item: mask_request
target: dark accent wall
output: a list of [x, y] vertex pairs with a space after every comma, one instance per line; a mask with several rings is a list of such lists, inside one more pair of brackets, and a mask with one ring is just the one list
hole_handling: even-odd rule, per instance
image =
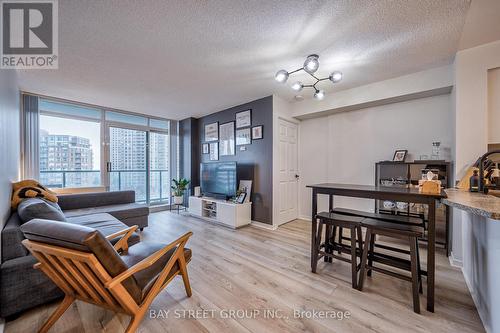
[[199, 141], [200, 143], [199, 134], [198, 119], [192, 118], [188, 118], [180, 121], [178, 130], [179, 136], [179, 174], [181, 178], [185, 178], [191, 181], [184, 200], [185, 207], [188, 205], [188, 199], [189, 195], [193, 195], [194, 192], [193, 187], [199, 185], [199, 164], [200, 148]]
[[[257, 140], [252, 140], [251, 144], [245, 146], [246, 151], [240, 151], [239, 146], [236, 146], [235, 155], [231, 156], [220, 156], [218, 161], [236, 161], [238, 166], [238, 181], [249, 179], [253, 180], [252, 189], [252, 220], [268, 224], [272, 224], [272, 158], [273, 140], [272, 142], [273, 124], [273, 104], [272, 95], [264, 98], [208, 115], [199, 119], [199, 146], [204, 142], [204, 125], [218, 121], [219, 125], [231, 121], [235, 121], [236, 113], [249, 109], [252, 109], [252, 126], [263, 125], [263, 139]], [[211, 162], [208, 154], [203, 154], [200, 148], [200, 162]], [[196, 167], [199, 175], [199, 162]]]

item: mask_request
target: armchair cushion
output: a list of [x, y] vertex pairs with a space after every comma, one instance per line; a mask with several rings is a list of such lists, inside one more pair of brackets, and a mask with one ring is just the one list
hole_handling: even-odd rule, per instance
[[[164, 255], [150, 267], [138, 272], [133, 275], [141, 291], [141, 300], [145, 297], [154, 284], [157, 278], [177, 248], [173, 248]], [[152, 242], [142, 242], [129, 248], [128, 253], [122, 254], [122, 259], [129, 268], [133, 266], [147, 257], [167, 246], [167, 244]], [[170, 271], [167, 277], [167, 281], [175, 272], [179, 271], [179, 264], [176, 262]], [[188, 248], [184, 248], [184, 256], [187, 262], [192, 258], [192, 251]]]
[[[95, 229], [81, 225], [69, 223], [61, 223], [49, 220], [35, 219], [22, 225], [21, 229], [25, 237], [29, 240], [85, 252], [93, 253], [111, 277], [115, 277], [129, 268], [121, 258], [110, 242], [105, 238], [101, 232]], [[132, 276], [123, 281], [123, 285], [129, 292], [134, 299], [138, 299], [142, 296], [140, 288]]]

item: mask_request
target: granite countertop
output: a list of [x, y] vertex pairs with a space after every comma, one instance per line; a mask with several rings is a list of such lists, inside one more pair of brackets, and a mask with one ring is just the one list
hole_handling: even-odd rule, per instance
[[449, 188], [445, 190], [447, 197], [441, 200], [443, 204], [467, 211], [488, 218], [496, 220], [500, 220], [500, 198], [490, 195], [486, 195], [482, 193], [472, 193], [467, 191]]

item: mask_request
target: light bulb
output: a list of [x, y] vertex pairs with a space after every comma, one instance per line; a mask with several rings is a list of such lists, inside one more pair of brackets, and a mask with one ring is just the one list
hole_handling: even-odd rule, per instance
[[299, 81], [298, 81], [293, 84], [292, 84], [291, 88], [295, 91], [297, 91], [297, 92], [302, 90], [303, 86], [303, 84]]
[[324, 91], [322, 90], [316, 90], [315, 95], [314, 93], [314, 98], [316, 98], [318, 100], [323, 100], [325, 95], [324, 96]]
[[312, 74], [318, 70], [319, 66], [319, 56], [314, 54], [308, 56], [304, 63], [304, 70], [309, 73]]
[[285, 83], [287, 80], [289, 75], [287, 71], [285, 70], [279, 70], [275, 75], [275, 80], [280, 83]]
[[336, 83], [342, 80], [343, 76], [342, 72], [338, 71], [335, 71], [330, 74], [329, 79], [331, 82]]

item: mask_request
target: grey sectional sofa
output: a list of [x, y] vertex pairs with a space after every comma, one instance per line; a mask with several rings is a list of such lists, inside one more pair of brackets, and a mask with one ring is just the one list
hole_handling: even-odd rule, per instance
[[[20, 228], [23, 222], [15, 211], [8, 220], [1, 234], [2, 255], [0, 269], [0, 317], [7, 317], [33, 307], [56, 299], [63, 296], [63, 292], [51, 282], [41, 271], [33, 269], [36, 260], [24, 247], [21, 242], [24, 238]], [[135, 203], [135, 191], [118, 191], [110, 192], [64, 195], [58, 196], [58, 203], [67, 221], [53, 223], [71, 223], [88, 226], [99, 230], [106, 236], [132, 225], [138, 225], [141, 230], [148, 225], [149, 207], [145, 204]], [[140, 241], [140, 236], [136, 234], [129, 239], [129, 244], [132, 245]]]

